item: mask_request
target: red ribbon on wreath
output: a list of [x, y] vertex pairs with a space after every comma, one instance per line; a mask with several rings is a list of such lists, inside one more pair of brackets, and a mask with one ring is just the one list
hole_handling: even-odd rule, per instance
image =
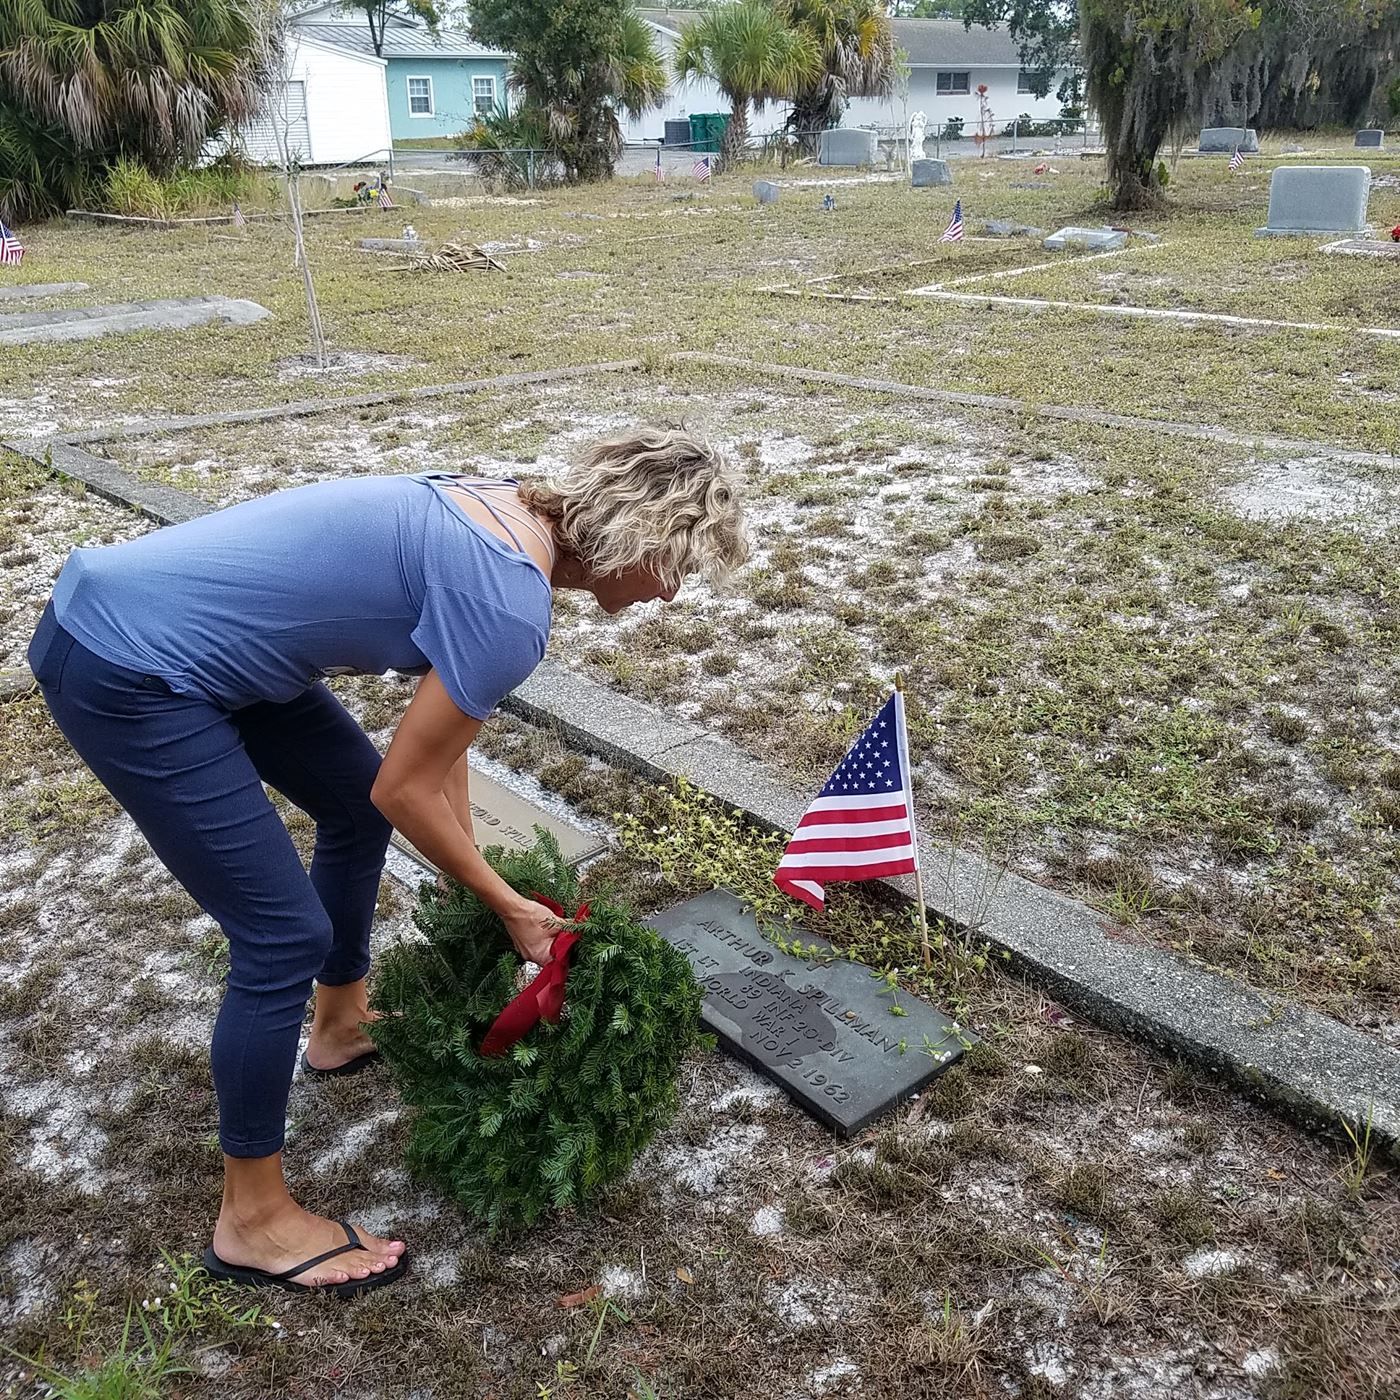
[[[489, 1029], [482, 1043], [480, 1052], [483, 1057], [498, 1057], [503, 1055], [542, 1020], [557, 1024], [563, 1009], [569, 954], [580, 937], [576, 931], [565, 929], [557, 934], [551, 946], [551, 960], [528, 985], [503, 1010]], [[570, 919], [563, 907], [550, 898], [533, 891], [530, 898], [548, 908], [558, 919]], [[570, 920], [575, 923], [583, 923], [588, 915], [588, 904], [580, 904]]]

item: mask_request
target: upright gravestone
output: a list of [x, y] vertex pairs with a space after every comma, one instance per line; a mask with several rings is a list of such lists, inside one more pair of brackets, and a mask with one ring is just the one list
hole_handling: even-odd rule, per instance
[[775, 204], [779, 199], [780, 187], [774, 182], [760, 180], [754, 182], [753, 191], [754, 196], [760, 205], [766, 205]]
[[1356, 147], [1378, 149], [1383, 147], [1384, 133], [1382, 129], [1361, 129], [1356, 132], [1354, 143]]
[[1231, 153], [1236, 149], [1248, 153], [1257, 153], [1259, 149], [1257, 135], [1255, 129], [1232, 127], [1201, 129], [1198, 145], [1198, 150], [1202, 153]]
[[804, 959], [784, 952], [764, 939], [751, 913], [730, 893], [716, 889], [653, 916], [648, 922], [687, 955], [704, 994], [702, 1019], [726, 1049], [753, 1064], [820, 1120], [848, 1137], [921, 1088], [961, 1056], [972, 1040], [952, 1018], [921, 1001], [897, 996], [867, 968], [831, 954], [827, 944], [803, 937]]
[[1361, 233], [1365, 232], [1371, 170], [1365, 166], [1294, 166], [1275, 169], [1272, 175], [1267, 226], [1256, 230], [1257, 236], [1296, 236], [1327, 233]]
[[918, 159], [912, 162], [912, 187], [918, 188], [953, 184], [953, 178], [948, 162], [940, 159]]
[[873, 131], [861, 129], [841, 128], [832, 128], [819, 133], [819, 164], [823, 166], [873, 166], [875, 157], [876, 137]]

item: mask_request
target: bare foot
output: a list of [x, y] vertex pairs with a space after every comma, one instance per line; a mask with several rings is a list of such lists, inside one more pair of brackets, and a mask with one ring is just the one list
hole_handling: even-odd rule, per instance
[[[323, 1025], [313, 1022], [306, 1052], [308, 1063], [315, 1069], [324, 1071], [338, 1068], [376, 1050], [374, 1043], [358, 1023]], [[366, 1012], [363, 1019], [367, 1021], [378, 1019], [377, 1014]]]
[[[290, 1202], [256, 1222], [237, 1222], [225, 1211], [214, 1228], [213, 1251], [227, 1264], [279, 1274], [305, 1260], [347, 1243], [345, 1230], [334, 1221], [319, 1217]], [[351, 1251], [292, 1277], [292, 1281], [307, 1285], [331, 1285], [360, 1280], [395, 1269], [406, 1247], [402, 1241], [384, 1240], [356, 1226], [356, 1231], [365, 1248]]]

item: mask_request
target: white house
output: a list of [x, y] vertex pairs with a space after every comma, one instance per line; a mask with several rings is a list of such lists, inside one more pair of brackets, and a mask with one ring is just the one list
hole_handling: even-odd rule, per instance
[[362, 159], [383, 160], [391, 141], [384, 59], [326, 43], [291, 28], [287, 31], [283, 75], [272, 87], [261, 114], [237, 132], [234, 142], [251, 160], [279, 164], [281, 142], [304, 165], [338, 164]]
[[[950, 119], [961, 118], [968, 136], [976, 131], [979, 117], [978, 86], [985, 83], [993, 128], [998, 131], [1024, 113], [1039, 121], [1059, 116], [1060, 104], [1054, 95], [1058, 77], [1045, 98], [1033, 97], [1017, 48], [1006, 31], [974, 26], [970, 31], [957, 20], [892, 19], [895, 44], [908, 52], [911, 71], [908, 112], [924, 111], [930, 132], [942, 129]], [[628, 141], [654, 141], [662, 138], [667, 120], [679, 120], [695, 113], [728, 112], [731, 104], [713, 83], [704, 80], [681, 82], [673, 77], [663, 106], [623, 125]], [[851, 99], [841, 119], [841, 126], [904, 129], [903, 103], [894, 95], [885, 99]], [[640, 13], [654, 33], [669, 72], [674, 74], [674, 56], [682, 27], [698, 18], [695, 10], [643, 9]], [[785, 125], [787, 104], [770, 104], [763, 113], [750, 113], [750, 133], [767, 135]]]

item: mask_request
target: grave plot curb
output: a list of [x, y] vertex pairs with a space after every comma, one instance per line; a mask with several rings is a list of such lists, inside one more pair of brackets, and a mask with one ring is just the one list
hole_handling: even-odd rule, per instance
[[[1011, 966], [1083, 1016], [1200, 1065], [1308, 1126], [1337, 1134], [1344, 1122], [1390, 1158], [1400, 1162], [1400, 1054], [1324, 1015], [1294, 1006], [1282, 1007], [1242, 983], [1157, 948], [1130, 942], [1124, 930], [1073, 898], [992, 866], [975, 856], [920, 837], [920, 853], [929, 908], [1009, 955]], [[660, 783], [682, 777], [764, 828], [790, 833], [810, 800], [783, 785], [761, 764], [727, 742], [548, 660], [502, 704], [504, 709], [558, 730], [574, 746]], [[914, 899], [912, 878], [881, 881], [901, 901]]]
[[[1203, 1066], [1306, 1125], [1337, 1133], [1344, 1123], [1391, 1159], [1400, 1163], [1400, 1054], [1326, 1016], [1295, 1006], [1280, 1006], [1248, 986], [1162, 950], [1129, 942], [1124, 930], [1069, 896], [995, 868], [973, 855], [920, 838], [921, 859], [930, 909], [1007, 954], [1012, 967], [1090, 1020], [1136, 1037]], [[684, 775], [703, 791], [767, 829], [792, 831], [809, 800], [779, 782], [762, 764], [710, 733], [546, 660], [501, 708], [556, 729], [574, 746], [661, 783]], [[118, 467], [62, 441], [36, 445], [32, 442], [3, 445], [163, 524], [192, 518], [213, 508], [190, 494], [134, 479]], [[980, 396], [946, 394], [881, 380], [760, 365], [728, 357], [682, 352], [673, 358], [767, 370], [780, 376], [999, 407], [1012, 405]], [[913, 899], [912, 880], [903, 878], [881, 882], [897, 899]], [[6, 675], [0, 699], [30, 690], [21, 677]], [[1395, 459], [1333, 450], [1335, 457], [1390, 462]], [[1077, 417], [1072, 409], [1054, 416]]]
[[736, 369], [750, 374], [815, 384], [828, 384], [909, 399], [1108, 427], [1117, 427], [1280, 452], [1284, 454], [1325, 457], [1356, 465], [1395, 467], [1399, 458], [1394, 454], [1346, 448], [1324, 442], [1239, 431], [1219, 427], [1121, 415], [1099, 410], [1032, 402], [1001, 395], [939, 389], [871, 376], [859, 376], [774, 363], [762, 363], [712, 352], [675, 351], [669, 359]]

